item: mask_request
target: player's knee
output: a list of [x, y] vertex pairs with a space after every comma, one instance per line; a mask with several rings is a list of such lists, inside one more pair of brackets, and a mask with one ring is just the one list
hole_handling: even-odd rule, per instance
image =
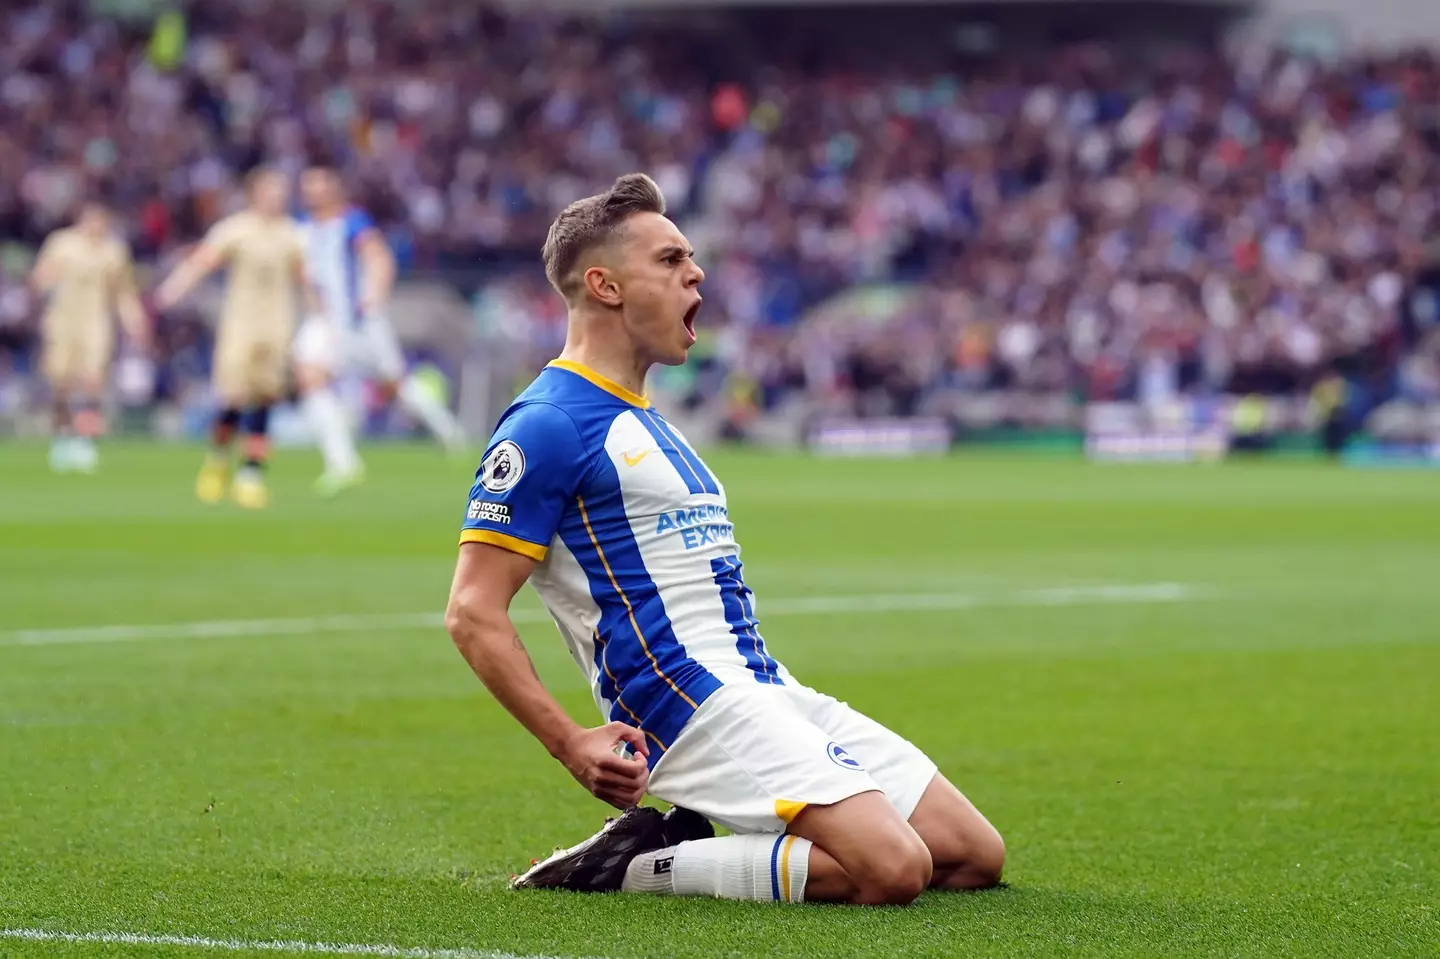
[[297, 366], [295, 372], [296, 381], [302, 393], [308, 393], [327, 387], [330, 378], [328, 371], [321, 367], [307, 364]]
[[1004, 867], [1006, 851], [1003, 839], [993, 827], [975, 840], [973, 850], [967, 858], [966, 868], [962, 880], [965, 884], [964, 888], [979, 889], [993, 887], [1000, 882]]
[[880, 905], [907, 905], [915, 900], [930, 884], [933, 866], [929, 853], [922, 843], [898, 845], [887, 851], [859, 875], [853, 877], [858, 887], [860, 903]]
[[1006, 851], [1003, 839], [995, 829], [987, 823], [986, 828], [966, 837], [963, 844], [964, 852], [955, 866], [936, 880], [946, 888], [958, 890], [972, 890], [992, 888], [1001, 882], [1004, 867]]
[[270, 403], [266, 401], [257, 404], [244, 411], [240, 421], [245, 432], [252, 436], [264, 436], [268, 435], [270, 416]]

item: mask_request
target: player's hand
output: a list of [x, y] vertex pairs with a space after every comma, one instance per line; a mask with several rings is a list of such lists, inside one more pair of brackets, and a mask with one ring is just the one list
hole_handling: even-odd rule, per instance
[[[559, 758], [572, 776], [596, 797], [620, 809], [638, 804], [648, 785], [647, 747], [643, 733], [631, 726], [615, 721], [604, 726], [582, 730], [573, 735]], [[614, 752], [621, 743], [627, 743], [637, 754], [627, 759]]]
[[358, 305], [361, 317], [367, 320], [384, 316], [386, 304], [383, 298], [361, 295]]
[[132, 349], [140, 355], [149, 356], [153, 348], [153, 334], [149, 322], [127, 332], [128, 341]]

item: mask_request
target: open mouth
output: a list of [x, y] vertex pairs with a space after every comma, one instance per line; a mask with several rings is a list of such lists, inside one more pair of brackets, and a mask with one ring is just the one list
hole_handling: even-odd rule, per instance
[[683, 324], [688, 335], [690, 343], [697, 342], [697, 337], [695, 324], [701, 305], [701, 301], [697, 300], [685, 313], [683, 319]]

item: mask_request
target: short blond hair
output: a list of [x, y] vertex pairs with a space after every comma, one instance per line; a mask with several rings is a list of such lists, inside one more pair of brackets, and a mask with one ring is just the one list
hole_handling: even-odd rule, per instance
[[542, 252], [547, 279], [559, 293], [569, 299], [579, 292], [580, 284], [575, 272], [583, 257], [592, 250], [608, 241], [627, 219], [637, 213], [665, 214], [665, 199], [658, 185], [651, 177], [643, 173], [633, 173], [618, 177], [608, 191], [573, 202], [564, 209], [550, 226]]

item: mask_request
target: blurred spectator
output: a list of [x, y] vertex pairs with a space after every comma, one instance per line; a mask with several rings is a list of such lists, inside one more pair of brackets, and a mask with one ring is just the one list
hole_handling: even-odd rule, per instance
[[[795, 61], [715, 42], [665, 26], [420, 1], [403, 7], [365, 0], [334, 7], [199, 0], [162, 22], [84, 17], [66, 3], [10, 3], [0, 15], [0, 216], [7, 237], [31, 248], [91, 192], [119, 208], [138, 256], [164, 260], [235, 205], [243, 172], [261, 161], [296, 171], [315, 153], [340, 160], [358, 200], [376, 213], [406, 267], [487, 270], [476, 318], [543, 360], [563, 343], [562, 307], [535, 273], [536, 252], [555, 210], [633, 168], [653, 173], [698, 246], [709, 276], [703, 325], [715, 339], [685, 383], [692, 403], [715, 397], [749, 414], [798, 394], [866, 414], [915, 412], [935, 390], [1061, 393], [1162, 404], [1177, 395], [1218, 391], [1303, 394], [1335, 359], [1351, 358], [1380, 394], [1432, 386], [1434, 359], [1401, 365], [1406, 350], [1418, 349], [1437, 312], [1423, 286], [1428, 246], [1440, 231], [1440, 62], [1433, 51], [1322, 63], [1265, 49], [1228, 59], [1211, 48], [1154, 43], [1142, 53], [1097, 43], [983, 57], [820, 57], [797, 36]], [[183, 313], [161, 325], [159, 387], [176, 396], [206, 372], [206, 332]], [[23, 370], [35, 309], [11, 265], [0, 276], [0, 357]], [[877, 295], [831, 298], [872, 285]]]

